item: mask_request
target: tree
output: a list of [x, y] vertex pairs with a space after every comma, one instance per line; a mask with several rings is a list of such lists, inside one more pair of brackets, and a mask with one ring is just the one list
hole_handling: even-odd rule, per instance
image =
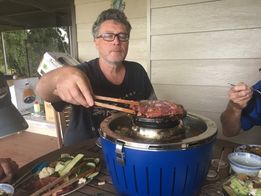
[[56, 28], [35, 29], [30, 30], [28, 33], [27, 43], [28, 57], [29, 64], [33, 73], [35, 74], [38, 66], [43, 56], [43, 55], [46, 51], [55, 52], [63, 52], [68, 53], [69, 48], [69, 44], [66, 42], [65, 38], [66, 37], [62, 35], [62, 32], [63, 28], [59, 28], [55, 27]]
[[22, 30], [23, 31], [10, 32], [4, 33], [5, 45], [6, 51], [6, 55], [9, 68], [11, 71], [15, 71], [18, 75], [22, 76], [26, 76], [27, 69], [26, 68], [27, 63], [26, 60], [25, 56], [26, 54], [25, 48], [24, 41], [27, 37], [27, 35], [26, 31]]
[[[23, 77], [36, 76], [38, 72], [36, 71], [44, 53], [47, 51], [64, 52], [68, 52], [69, 48], [69, 44], [66, 41], [66, 36], [62, 32], [66, 27], [52, 27], [48, 28], [34, 29], [27, 30], [23, 30], [11, 32], [4, 32], [6, 50], [8, 66], [11, 71], [15, 72], [18, 76]], [[0, 58], [0, 66], [2, 63], [1, 58], [3, 58], [3, 54]]]

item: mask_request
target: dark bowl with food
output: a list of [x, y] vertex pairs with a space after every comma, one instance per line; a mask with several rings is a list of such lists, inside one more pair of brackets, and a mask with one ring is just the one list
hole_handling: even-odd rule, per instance
[[238, 146], [235, 150], [237, 152], [246, 152], [251, 153], [257, 155], [261, 157], [261, 145], [256, 145], [252, 144], [254, 145], [242, 145]]

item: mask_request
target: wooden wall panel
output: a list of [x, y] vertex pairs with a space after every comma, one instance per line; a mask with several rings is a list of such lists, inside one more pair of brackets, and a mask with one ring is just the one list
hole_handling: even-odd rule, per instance
[[129, 49], [127, 57], [129, 58], [136, 59], [136, 58], [139, 59], [146, 59], [147, 57], [147, 49], [146, 47], [147, 41], [143, 39], [138, 40], [138, 39], [136, 40], [130, 40], [129, 47]]
[[[168, 99], [173, 100], [184, 105], [187, 110], [203, 115], [212, 119], [217, 123], [219, 130], [218, 137], [224, 138], [221, 132], [220, 115], [224, 110], [227, 104], [228, 100], [227, 94], [230, 87], [227, 83], [237, 83], [242, 81], [251, 85], [260, 80], [261, 76], [258, 70], [261, 66], [261, 1], [257, 0], [215, 0], [211, 1], [199, 0], [150, 0], [149, 27], [150, 62], [149, 68], [153, 85], [159, 99]], [[254, 128], [246, 134], [242, 134], [234, 138], [236, 141], [246, 143], [253, 141], [261, 143], [260, 136], [258, 138], [256, 129], [260, 128], [260, 126]], [[244, 140], [244, 136], [249, 137]]]
[[[134, 18], [146, 18], [147, 16], [147, 1], [145, 0], [125, 0], [125, 9], [124, 11], [127, 16], [129, 19]], [[145, 24], [144, 24], [145, 26], [147, 25]]]
[[174, 101], [181, 104], [190, 111], [200, 111], [219, 112], [223, 111], [224, 108], [225, 110], [227, 95], [227, 91], [229, 87], [224, 87], [202, 86], [198, 86], [176, 85], [172, 85], [154, 84], [154, 89], [158, 98], [161, 99], [173, 100]]
[[147, 29], [146, 22], [147, 22], [145, 17], [141, 17], [143, 18], [130, 18], [130, 22], [132, 26], [131, 35], [131, 37], [130, 35], [131, 40], [136, 39], [142, 39], [146, 40], [147, 38]]
[[76, 22], [77, 24], [86, 23], [93, 23], [96, 19], [99, 13], [103, 10], [110, 8], [111, 2], [112, 1], [107, 0], [103, 0], [95, 2], [89, 2], [88, 0], [84, 1], [86, 2], [85, 4], [81, 4], [75, 5], [76, 13]]
[[151, 0], [151, 8], [157, 8], [173, 6], [187, 5], [192, 4], [202, 3], [206, 2], [207, 3], [215, 1], [218, 1], [216, 0]]
[[154, 84], [162, 84], [185, 85], [196, 85], [219, 86], [225, 86], [229, 83], [238, 83], [242, 81], [248, 82], [250, 85], [255, 83], [260, 79], [261, 75], [258, 71], [261, 66], [261, 59], [222, 59], [218, 60], [214, 59], [205, 59], [203, 60], [173, 60], [165, 61], [167, 60], [152, 61], [151, 66], [151, 79]]
[[[77, 23], [81, 23], [92, 22], [96, 19], [97, 15], [103, 10], [108, 9], [111, 7], [111, 1], [109, 0], [102, 0], [98, 1], [92, 0], [86, 0], [78, 1], [80, 0], [75, 0], [75, 5], [77, 10], [76, 15], [76, 17]], [[147, 16], [147, 7], [146, 0], [125, 0], [126, 4], [125, 10], [124, 11], [128, 18], [146, 18]]]
[[78, 42], [93, 42], [92, 29], [92, 27], [93, 23], [87, 23], [83, 24], [77, 24], [77, 32]]
[[78, 57], [81, 62], [84, 61], [88, 61], [90, 60], [98, 57], [98, 53], [93, 42], [79, 42], [78, 45], [79, 57]]
[[257, 40], [261, 40], [261, 29], [249, 29], [245, 30], [225, 31], [211, 32], [199, 33], [177, 34], [157, 36], [152, 36], [151, 41], [151, 60], [166, 59], [209, 59], [232, 58], [257, 58], [261, 57], [261, 44], [257, 44]]
[[226, 30], [240, 29], [261, 27], [261, 0], [230, 0], [228, 1], [221, 1], [211, 2], [196, 4], [187, 5], [185, 6], [167, 7], [159, 9], [151, 9], [151, 19], [153, 22], [151, 25], [151, 35], [164, 34], [173, 34], [177, 33], [190, 32]]

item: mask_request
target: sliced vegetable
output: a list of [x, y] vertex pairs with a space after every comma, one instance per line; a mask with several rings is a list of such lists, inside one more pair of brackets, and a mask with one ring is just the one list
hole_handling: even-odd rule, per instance
[[92, 167], [96, 167], [96, 164], [92, 162], [88, 162], [87, 165], [87, 166]]
[[238, 196], [244, 196], [248, 194], [248, 188], [246, 186], [242, 185], [238, 179], [234, 178], [231, 180], [231, 184], [230, 186]]
[[84, 157], [84, 154], [77, 154], [69, 163], [65, 165], [65, 167], [61, 170], [59, 171], [59, 175], [62, 176], [66, 175], [78, 162], [79, 161]]
[[99, 172], [95, 172], [93, 173], [86, 177], [89, 179], [92, 179], [99, 174]]
[[39, 173], [38, 175], [40, 179], [43, 178], [50, 176], [55, 172], [54, 169], [55, 168], [49, 167], [44, 167]]
[[247, 195], [256, 196], [261, 196], [261, 186], [260, 188], [261, 183], [261, 179], [257, 177], [250, 176], [243, 174], [236, 174], [230, 178], [227, 182], [225, 182], [223, 187], [224, 189], [228, 194], [228, 195], [235, 196], [249, 196]]
[[64, 169], [64, 167], [72, 160], [67, 160], [69, 161], [61, 162], [63, 161], [58, 161], [55, 166], [55, 171], [58, 172]]

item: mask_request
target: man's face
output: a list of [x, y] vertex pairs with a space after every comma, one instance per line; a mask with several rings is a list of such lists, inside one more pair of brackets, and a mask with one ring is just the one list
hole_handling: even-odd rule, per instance
[[[98, 50], [100, 59], [110, 64], [120, 64], [125, 59], [126, 55], [127, 55], [129, 42], [127, 41], [120, 41], [117, 35], [113, 41], [106, 41], [101, 37], [102, 38], [97, 38], [95, 39], [95, 43], [97, 50]], [[102, 35], [105, 33], [115, 33], [113, 34], [123, 33], [127, 34], [126, 28], [123, 24], [116, 22], [112, 20], [108, 20], [104, 22], [103, 22], [100, 27], [99, 34], [97, 35]]]

